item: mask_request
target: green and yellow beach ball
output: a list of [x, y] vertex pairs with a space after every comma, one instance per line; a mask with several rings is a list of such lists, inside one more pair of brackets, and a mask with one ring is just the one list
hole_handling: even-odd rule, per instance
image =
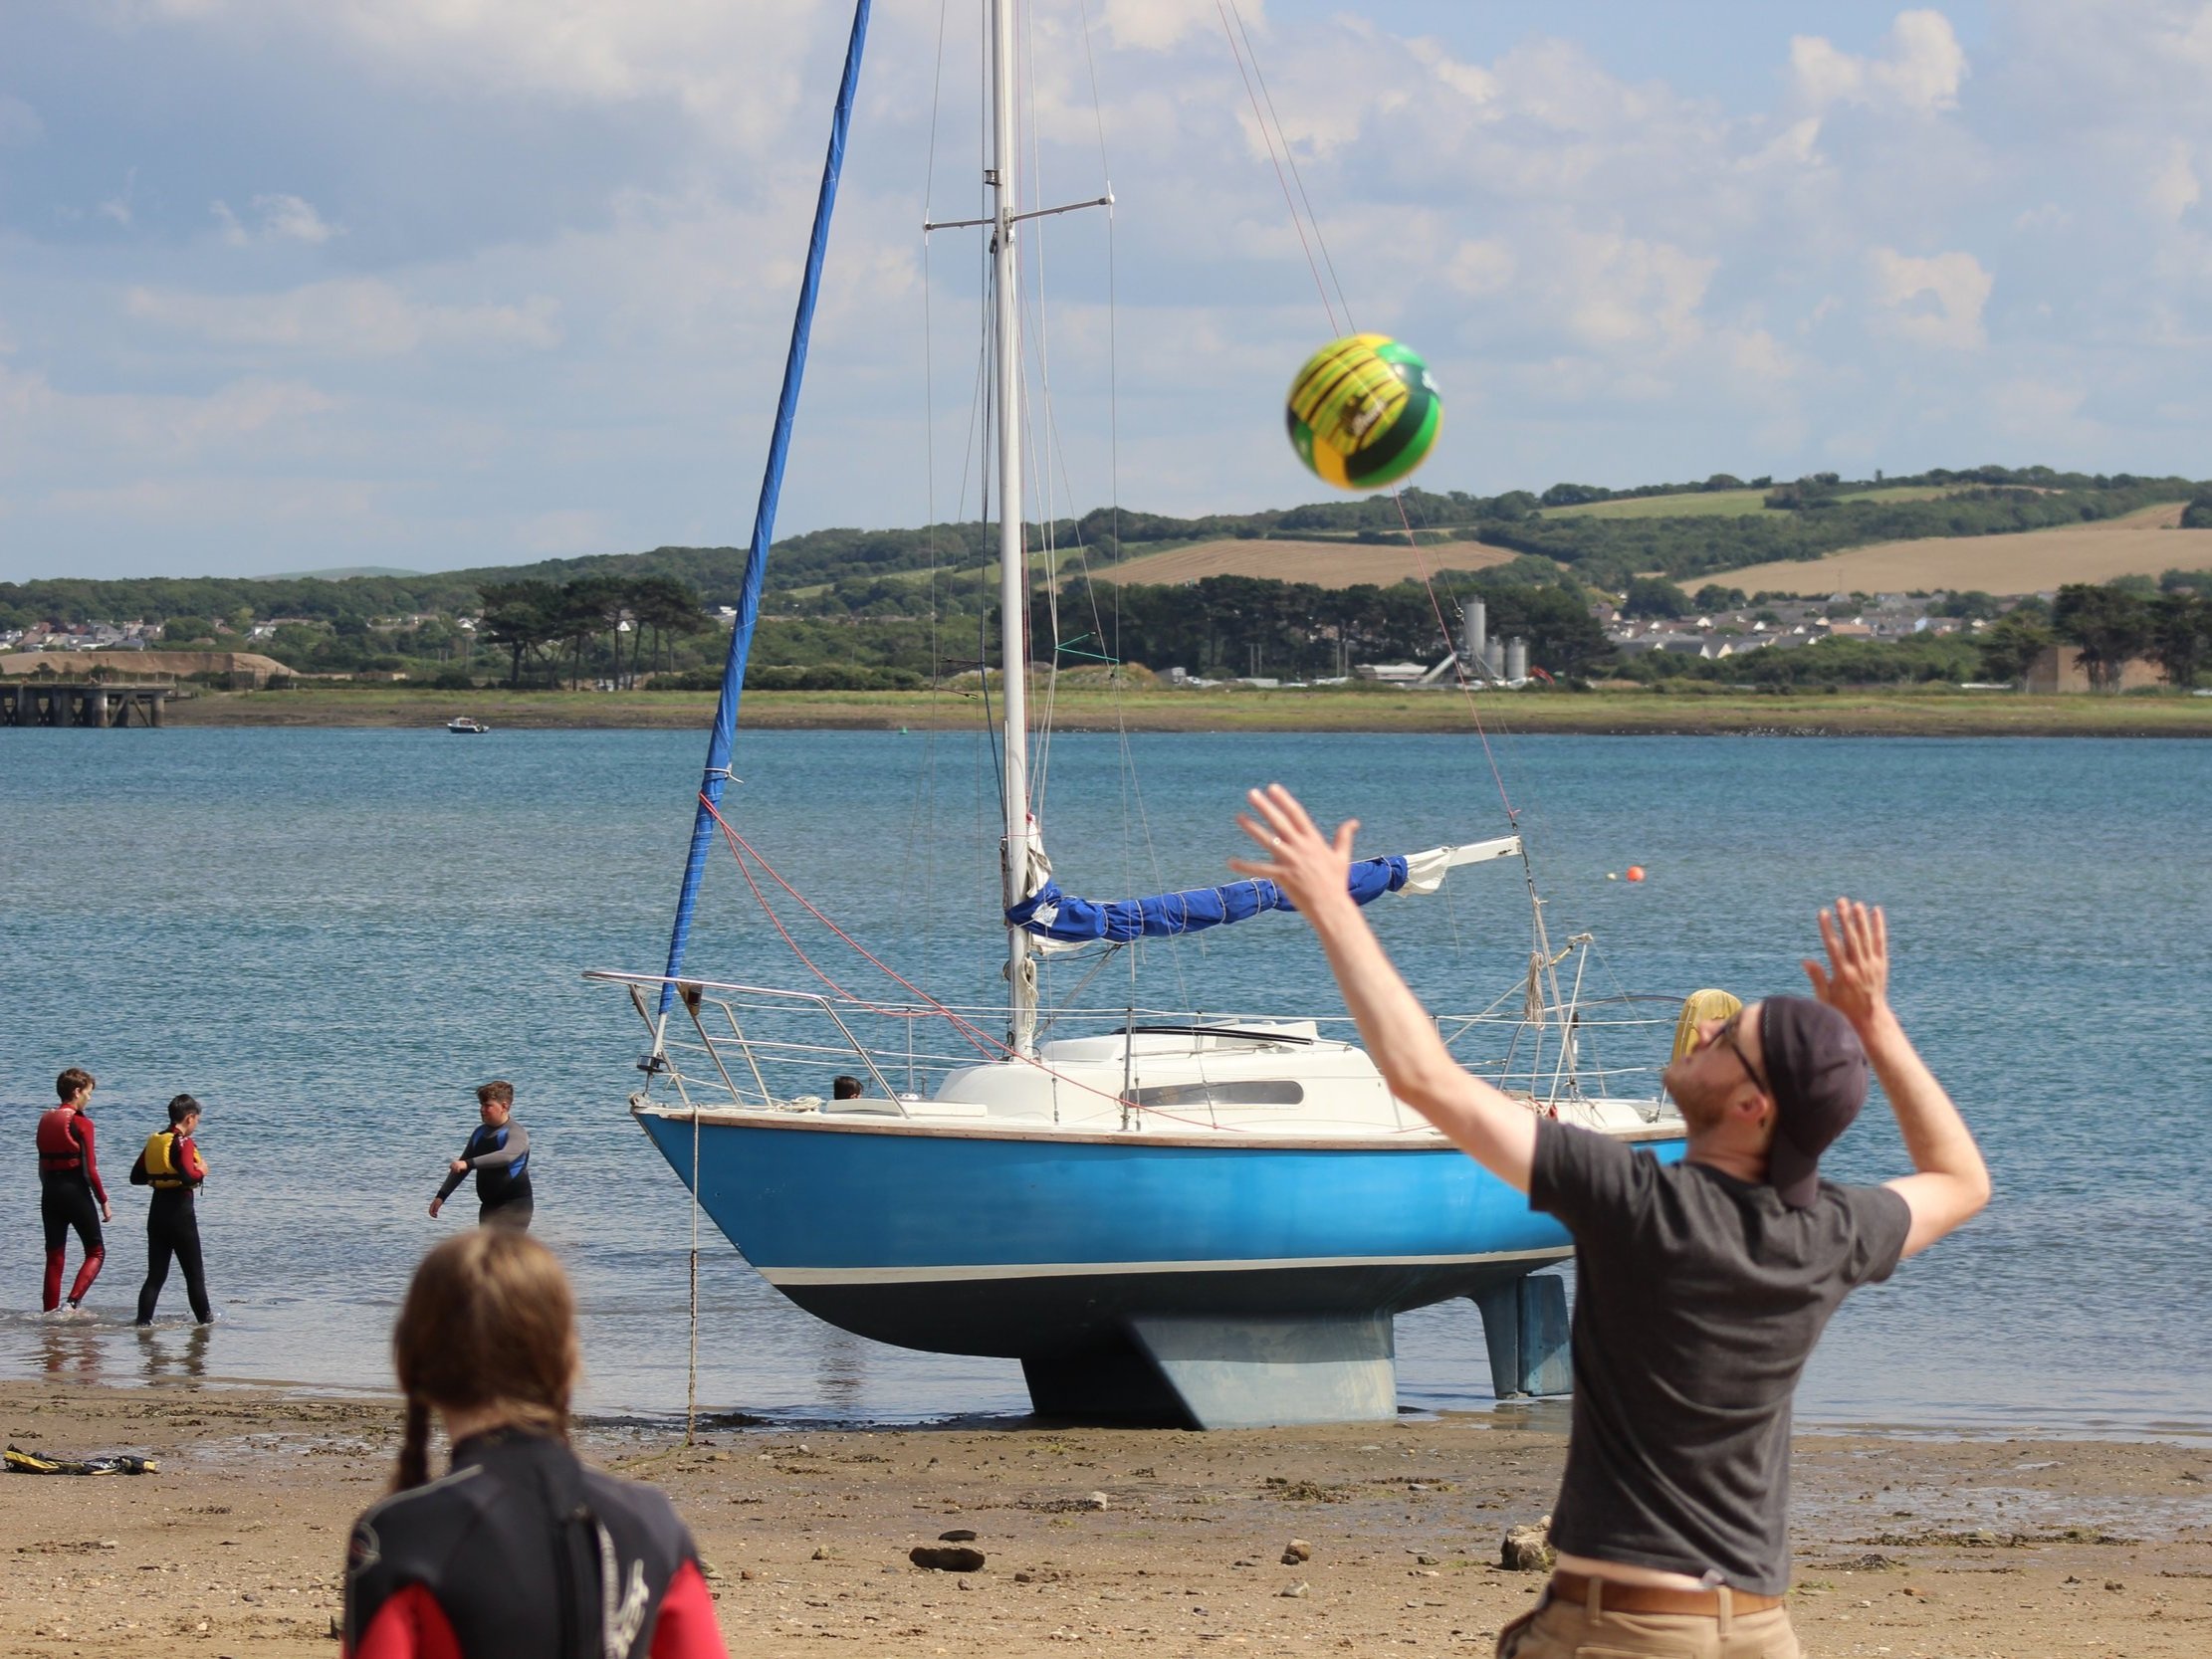
[[1406, 344], [1380, 334], [1355, 334], [1336, 340], [1310, 357], [1293, 381], [1285, 414], [1292, 444], [1307, 467], [1326, 482], [1340, 489], [1359, 491], [1385, 487], [1407, 477], [1428, 457], [1440, 427], [1441, 399], [1423, 357]]

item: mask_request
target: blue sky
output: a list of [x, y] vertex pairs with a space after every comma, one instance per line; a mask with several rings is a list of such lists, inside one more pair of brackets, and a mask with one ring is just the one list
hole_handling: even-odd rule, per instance
[[[0, 576], [243, 573], [367, 563], [427, 569], [746, 537], [848, 8], [775, 0], [89, 0], [68, 7], [0, 0]], [[1238, 3], [1354, 319], [1420, 345], [1446, 389], [1446, 431], [1420, 483], [1461, 490], [2021, 462], [2207, 475], [2212, 381], [2212, 4], [2205, 0], [1992, 0], [1922, 9], [1865, 4]], [[1321, 496], [1282, 440], [1278, 403], [1293, 368], [1332, 332], [1212, 0], [1030, 0], [1029, 191], [1056, 202], [1114, 187], [1117, 211], [1052, 220], [1027, 245], [1044, 296], [1030, 397], [1050, 410], [1049, 505], [1182, 513], [1284, 505]], [[970, 233], [918, 234], [924, 208], [960, 217], [977, 197], [976, 6], [880, 0], [780, 529], [974, 515], [971, 427], [978, 251]]]

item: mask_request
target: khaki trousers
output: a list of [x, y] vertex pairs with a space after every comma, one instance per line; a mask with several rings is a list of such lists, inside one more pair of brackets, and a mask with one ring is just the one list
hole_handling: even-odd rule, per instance
[[1786, 1606], [1737, 1616], [1725, 1610], [1718, 1615], [1615, 1612], [1602, 1606], [1602, 1590], [1595, 1586], [1589, 1602], [1556, 1600], [1548, 1588], [1537, 1608], [1504, 1627], [1495, 1646], [1496, 1659], [1802, 1659]]

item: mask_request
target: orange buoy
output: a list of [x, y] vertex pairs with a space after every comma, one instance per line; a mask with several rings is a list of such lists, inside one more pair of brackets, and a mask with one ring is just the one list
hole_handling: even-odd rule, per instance
[[1626, 872], [1626, 880], [1633, 883], [1639, 883], [1645, 880], [1646, 873], [1643, 867], [1631, 865]]

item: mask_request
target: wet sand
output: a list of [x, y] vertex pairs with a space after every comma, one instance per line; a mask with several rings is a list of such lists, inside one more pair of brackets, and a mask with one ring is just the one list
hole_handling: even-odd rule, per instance
[[[732, 1653], [960, 1655], [1486, 1652], [1499, 1624], [1529, 1606], [1541, 1576], [1496, 1567], [1502, 1531], [1548, 1509], [1564, 1447], [1562, 1411], [1550, 1406], [1483, 1417], [1208, 1435], [1004, 1425], [797, 1433], [715, 1423], [690, 1451], [663, 1425], [592, 1421], [579, 1436], [589, 1458], [664, 1486], [698, 1537]], [[10, 1443], [57, 1453], [158, 1455], [160, 1473], [132, 1478], [0, 1476], [0, 1651], [16, 1656], [330, 1654], [349, 1519], [384, 1489], [397, 1427], [396, 1405], [201, 1383], [115, 1388], [52, 1381], [0, 1383], [0, 1422]], [[1795, 1618], [1809, 1654], [2008, 1658], [2049, 1653], [2198, 1659], [2212, 1652], [2212, 1446], [1868, 1434], [1801, 1437], [1797, 1451]], [[972, 1529], [988, 1564], [966, 1575], [915, 1568], [907, 1551], [954, 1529]], [[1282, 1563], [1293, 1538], [1310, 1545], [1310, 1560]]]

